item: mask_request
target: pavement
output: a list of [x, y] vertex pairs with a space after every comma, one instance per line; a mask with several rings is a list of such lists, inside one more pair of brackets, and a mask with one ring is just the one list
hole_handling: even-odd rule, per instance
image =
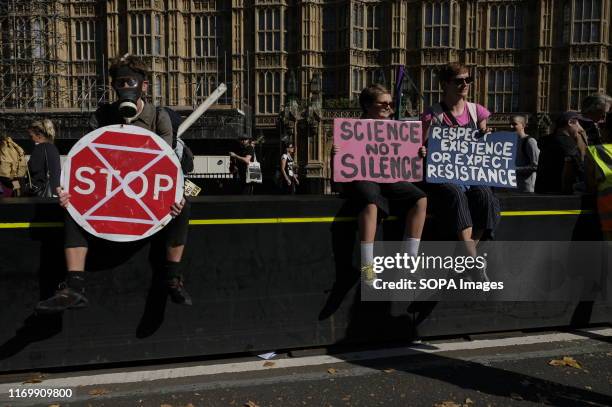
[[[297, 352], [298, 358], [282, 354], [268, 361], [253, 357], [187, 362], [179, 364], [51, 373], [21, 373], [17, 375], [0, 375], [0, 406], [51, 406], [55, 407], [88, 406], [130, 407], [135, 406], [170, 407], [226, 406], [266, 407], [271, 406], [424, 406], [436, 407], [521, 406], [612, 406], [612, 327], [568, 332], [516, 333], [416, 343], [407, 346], [365, 349], [327, 355], [324, 350]], [[23, 392], [45, 389], [68, 389], [73, 392], [70, 398], [44, 397], [37, 395], [15, 398], [17, 389]]]

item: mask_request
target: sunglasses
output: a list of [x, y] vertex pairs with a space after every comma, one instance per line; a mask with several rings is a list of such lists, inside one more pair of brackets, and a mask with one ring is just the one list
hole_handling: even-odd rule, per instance
[[376, 102], [376, 105], [383, 107], [391, 107], [393, 106], [393, 102]]
[[450, 81], [455, 85], [458, 86], [465, 84], [468, 85], [474, 82], [474, 78], [470, 76], [469, 76], [465, 78], [455, 78]]
[[134, 88], [138, 86], [140, 82], [136, 79], [132, 78], [119, 78], [114, 80], [113, 79], [112, 86], [115, 88], [121, 88], [125, 87]]

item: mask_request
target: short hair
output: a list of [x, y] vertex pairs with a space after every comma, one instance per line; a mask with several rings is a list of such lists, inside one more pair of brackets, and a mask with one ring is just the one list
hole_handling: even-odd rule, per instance
[[454, 77], [461, 74], [465, 73], [469, 73], [468, 67], [464, 64], [457, 62], [451, 62], [438, 69], [437, 74], [438, 78], [440, 82], [448, 82]]
[[511, 115], [511, 120], [515, 120], [520, 121], [525, 127], [527, 124], [527, 117], [523, 115], [513, 115], [512, 117]]
[[586, 97], [582, 102], [581, 107], [582, 105], [581, 111], [583, 114], [595, 111], [606, 111], [607, 107], [612, 104], [612, 97], [606, 94], [594, 94]]
[[48, 119], [44, 119], [42, 120], [33, 122], [29, 125], [28, 130], [32, 131], [39, 135], [43, 136], [49, 140], [49, 141], [54, 142], [55, 136], [55, 129], [52, 121]]
[[374, 84], [369, 86], [368, 86], [361, 91], [359, 98], [359, 103], [361, 108], [364, 113], [371, 107], [376, 100], [378, 96], [391, 93], [387, 88], [380, 84]]
[[109, 73], [112, 78], [116, 78], [117, 72], [120, 68], [127, 67], [133, 71], [141, 74], [146, 79], [149, 73], [148, 69], [142, 59], [136, 56], [127, 54], [121, 57], [117, 57], [112, 60], [109, 69]]

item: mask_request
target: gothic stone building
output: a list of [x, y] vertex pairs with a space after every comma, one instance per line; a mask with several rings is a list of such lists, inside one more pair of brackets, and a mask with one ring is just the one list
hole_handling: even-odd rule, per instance
[[451, 60], [467, 63], [476, 79], [471, 97], [495, 112], [493, 123], [505, 123], [512, 112], [528, 113], [532, 133], [549, 122], [549, 117], [568, 109], [580, 109], [580, 100], [590, 93], [612, 92], [610, 53], [612, 46], [610, 27], [612, 0], [175, 0], [0, 0], [0, 116], [5, 128], [18, 128], [24, 117], [39, 114], [55, 117], [60, 124], [60, 137], [78, 137], [83, 118], [102, 101], [112, 98], [106, 73], [110, 56], [130, 53], [144, 56], [152, 71], [149, 99], [187, 111], [203, 100], [222, 81], [229, 89], [213, 111], [190, 132], [189, 138], [231, 138], [244, 131], [265, 136], [265, 145], [277, 155], [280, 138], [296, 137], [300, 169], [316, 179], [328, 177], [327, 154], [330, 137], [329, 120], [341, 114], [353, 115], [356, 98], [363, 86], [375, 82], [393, 86], [396, 68], [404, 64], [414, 85], [406, 88], [407, 113], [415, 114], [441, 96], [435, 68]]

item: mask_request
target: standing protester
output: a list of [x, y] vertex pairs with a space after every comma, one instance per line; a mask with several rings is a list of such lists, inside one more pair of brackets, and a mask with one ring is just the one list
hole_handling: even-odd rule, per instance
[[521, 192], [526, 192], [533, 193], [536, 179], [539, 154], [540, 152], [535, 139], [526, 134], [525, 130], [526, 126], [526, 117], [521, 115], [516, 115], [511, 118], [510, 125], [519, 137], [519, 142], [517, 148], [516, 164], [517, 182], [517, 190]]
[[248, 136], [244, 135], [239, 138], [240, 145], [240, 149], [238, 153], [230, 152], [230, 156], [233, 161], [238, 184], [240, 187], [241, 194], [246, 195], [253, 195], [254, 183], [247, 183], [247, 169], [249, 165], [253, 160], [255, 153], [252, 141]]
[[55, 134], [55, 130], [53, 124], [48, 118], [44, 120], [34, 122], [28, 127], [28, 132], [35, 145], [30, 156], [28, 167], [31, 183], [31, 187], [30, 194], [37, 196], [54, 196], [60, 184], [61, 165], [59, 152], [57, 148], [54, 144]]
[[603, 236], [605, 240], [612, 241], [612, 144], [605, 144], [605, 143], [587, 147], [589, 153], [586, 157], [585, 162], [586, 181], [588, 185], [590, 192], [595, 192], [597, 195], [597, 209]]
[[[168, 145], [172, 146], [172, 127], [169, 115], [164, 109], [157, 109], [145, 100], [144, 96], [148, 89], [148, 70], [139, 58], [127, 55], [119, 59], [114, 60], [109, 69], [113, 88], [117, 94], [117, 101], [100, 107], [90, 118], [90, 128], [94, 129], [113, 124], [131, 124], [157, 133]], [[89, 305], [85, 293], [84, 271], [89, 241], [96, 239], [77, 224], [67, 213], [65, 220], [65, 254], [67, 269], [66, 279], [53, 296], [38, 303], [36, 310], [42, 313], [56, 313], [72, 308], [80, 308]], [[183, 286], [183, 277], [180, 269], [183, 252], [187, 237], [189, 216], [189, 203], [184, 199], [171, 205], [171, 214], [174, 219], [157, 235], [164, 240], [166, 252], [164, 267], [166, 288], [172, 301], [179, 304], [191, 305], [191, 298]], [[58, 187], [60, 205], [66, 209], [70, 200], [70, 194]]]
[[[424, 224], [426, 217], [427, 199], [424, 192], [410, 182], [380, 183], [369, 181], [354, 181], [344, 184], [344, 191], [349, 198], [360, 206], [358, 218], [361, 260], [361, 272], [363, 281], [368, 285], [372, 285], [375, 278], [373, 267], [374, 244], [379, 214], [385, 217], [389, 215], [391, 206], [407, 210], [405, 217], [405, 227], [403, 239], [404, 251], [410, 256], [417, 256]], [[359, 101], [362, 111], [361, 118], [366, 119], [389, 120], [393, 114], [393, 103], [391, 94], [385, 87], [376, 84], [364, 88], [360, 94]], [[333, 153], [339, 154], [338, 146], [334, 146]]]
[[602, 133], [607, 113], [612, 109], [612, 97], [605, 94], [595, 94], [586, 97], [582, 102], [581, 116], [579, 119], [580, 124], [586, 133], [588, 145], [593, 145], [602, 144]]
[[[476, 256], [476, 246], [481, 239], [491, 237], [500, 219], [500, 208], [498, 199], [493, 193], [490, 187], [482, 186], [465, 186], [447, 183], [443, 184], [425, 184], [439, 227], [446, 229], [450, 227], [453, 235], [463, 242], [467, 255]], [[487, 120], [491, 113], [483, 106], [467, 101], [470, 87], [474, 80], [470, 75], [467, 67], [459, 63], [448, 63], [437, 73], [444, 93], [442, 101], [427, 108], [421, 116], [425, 134], [431, 125], [463, 127], [488, 132]]]
[[570, 194], [584, 191], [584, 160], [588, 146], [586, 133], [580, 124], [581, 115], [577, 112], [565, 112], [557, 119], [553, 134], [542, 137], [539, 141], [540, 155], [535, 189], [535, 193], [562, 194]]
[[299, 184], [297, 173], [295, 172], [293, 155], [295, 150], [294, 143], [288, 143], [285, 149], [285, 153], [281, 156], [280, 171], [282, 179], [281, 180], [281, 188], [283, 193], [290, 194], [295, 194], [296, 188]]

